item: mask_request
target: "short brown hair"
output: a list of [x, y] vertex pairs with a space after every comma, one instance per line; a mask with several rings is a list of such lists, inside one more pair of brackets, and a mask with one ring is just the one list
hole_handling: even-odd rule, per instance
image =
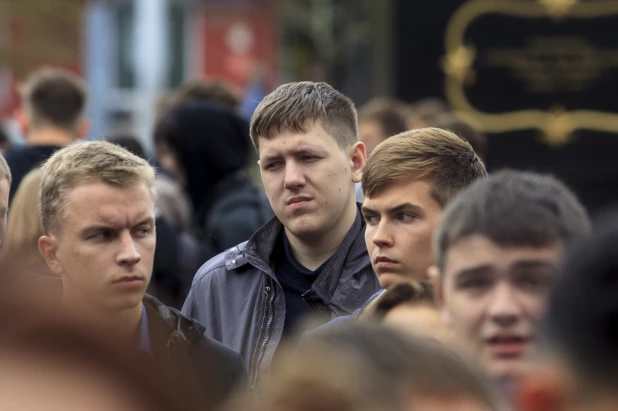
[[57, 152], [48, 160], [44, 164], [42, 168], [40, 199], [41, 225], [46, 234], [59, 229], [59, 220], [63, 214], [67, 195], [70, 190], [83, 183], [100, 181], [116, 187], [130, 187], [144, 183], [149, 188], [155, 202], [156, 193], [154, 187], [154, 169], [144, 160], [121, 147], [105, 141], [79, 141], [65, 147]]
[[346, 148], [358, 141], [358, 124], [357, 113], [353, 102], [347, 97], [326, 83], [305, 81], [285, 84], [279, 87], [263, 99], [256, 109], [252, 117], [250, 127], [250, 135], [255, 149], [259, 152], [259, 138], [271, 139], [282, 130], [288, 130], [301, 133], [307, 132], [313, 121], [320, 121], [325, 131], [335, 138], [341, 148]]
[[66, 70], [57, 68], [44, 68], [34, 73], [20, 89], [24, 107], [29, 116], [34, 127], [38, 127], [42, 125], [50, 125], [74, 133], [78, 126], [86, 104], [87, 96], [86, 87], [83, 80], [76, 75]]
[[413, 178], [422, 179], [427, 178], [431, 185], [431, 195], [442, 208], [463, 188], [467, 186], [477, 179], [487, 175], [485, 167], [468, 142], [446, 130], [435, 128], [423, 128], [405, 132], [390, 138], [379, 144], [369, 157], [364, 169], [362, 177], [362, 184], [363, 194], [369, 198], [373, 197], [388, 185], [396, 181]]
[[5, 159], [1, 153], [0, 154], [0, 181], [6, 179], [9, 183], [10, 184], [12, 180], [12, 177], [10, 169]]
[[556, 244], [567, 246], [572, 242], [581, 239], [590, 233], [591, 225], [586, 210], [567, 186], [553, 177], [529, 172], [503, 170], [471, 185], [460, 193], [455, 200], [448, 205], [441, 216], [434, 238], [434, 253], [436, 264], [439, 268], [443, 268], [447, 252], [451, 246], [463, 238], [474, 235], [484, 236], [496, 244], [506, 247], [538, 247]]
[[221, 80], [215, 79], [193, 79], [181, 85], [176, 93], [176, 103], [181, 104], [188, 101], [199, 100], [205, 100], [217, 103], [231, 110], [237, 110], [240, 104], [240, 92], [232, 85]]
[[473, 149], [482, 160], [485, 160], [487, 151], [487, 137], [474, 123], [472, 118], [466, 117], [465, 114], [443, 113], [431, 119], [431, 126], [445, 129], [450, 131], [469, 142]]

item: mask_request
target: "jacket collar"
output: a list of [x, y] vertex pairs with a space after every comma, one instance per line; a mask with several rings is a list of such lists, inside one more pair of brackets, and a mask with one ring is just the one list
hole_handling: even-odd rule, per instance
[[169, 307], [162, 303], [154, 297], [145, 294], [142, 301], [148, 312], [148, 321], [150, 326], [153, 322], [160, 328], [165, 329], [165, 334], [169, 333], [170, 338], [177, 338], [185, 340], [190, 345], [201, 338], [206, 328], [196, 321], [184, 316], [176, 309]]
[[[314, 284], [310, 293], [315, 295], [324, 302], [329, 301], [343, 276], [353, 274], [345, 269], [349, 266], [363, 267], [370, 265], [364, 238], [365, 224], [360, 212], [360, 205], [357, 204], [357, 213], [354, 222], [336, 252], [331, 258]], [[250, 264], [263, 271], [272, 273], [270, 263], [270, 257], [277, 243], [277, 239], [283, 227], [282, 223], [275, 217], [257, 231], [248, 241], [226, 251], [224, 259], [226, 269], [231, 270], [236, 269], [246, 264]], [[307, 297], [311, 300], [311, 294]], [[350, 270], [356, 272], [359, 270]]]

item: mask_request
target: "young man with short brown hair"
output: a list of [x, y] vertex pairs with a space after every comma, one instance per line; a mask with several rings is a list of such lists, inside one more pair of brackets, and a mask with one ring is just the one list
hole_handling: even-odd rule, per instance
[[10, 190], [15, 193], [21, 181], [28, 172], [37, 167], [57, 150], [62, 147], [86, 136], [88, 132], [88, 123], [83, 117], [87, 101], [87, 91], [83, 80], [78, 76], [65, 69], [55, 68], [43, 68], [32, 74], [20, 88], [22, 103], [15, 115], [22, 130], [26, 145], [22, 146], [14, 146], [5, 151], [5, 157], [13, 173], [13, 179]]
[[282, 85], [265, 98], [257, 108], [251, 121], [250, 134], [258, 153], [262, 179], [267, 195], [276, 217], [257, 231], [249, 240], [209, 260], [197, 273], [182, 311], [206, 325], [207, 334], [240, 352], [249, 365], [252, 385], [257, 383], [261, 372], [267, 371], [280, 340], [298, 325], [299, 319], [308, 314], [319, 314], [331, 318], [352, 313], [381, 287], [372, 269], [363, 238], [364, 223], [355, 201], [355, 184], [359, 181], [366, 158], [364, 144], [358, 141], [356, 109], [349, 99], [325, 83], [301, 82]]

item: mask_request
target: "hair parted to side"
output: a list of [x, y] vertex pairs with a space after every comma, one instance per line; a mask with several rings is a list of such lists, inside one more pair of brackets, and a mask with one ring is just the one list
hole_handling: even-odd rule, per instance
[[7, 180], [10, 186], [11, 180], [12, 182], [12, 177], [10, 169], [5, 159], [1, 153], [0, 154], [0, 181], [3, 180]]
[[42, 125], [50, 125], [75, 134], [84, 111], [87, 99], [87, 93], [84, 81], [78, 76], [65, 69], [55, 68], [44, 68], [37, 71], [20, 87], [20, 91], [24, 107], [29, 116], [33, 127], [38, 127]]
[[434, 238], [434, 254], [438, 267], [444, 267], [445, 256], [449, 248], [459, 240], [472, 235], [481, 235], [501, 246], [543, 246], [557, 243], [566, 245], [589, 234], [591, 230], [591, 225], [586, 211], [570, 190], [561, 182], [550, 176], [527, 172], [504, 170], [476, 182], [459, 194], [446, 208], [440, 219]]
[[405, 132], [389, 138], [377, 146], [369, 157], [363, 171], [361, 184], [365, 198], [371, 198], [377, 195], [390, 184], [399, 180], [412, 179], [427, 179], [431, 185], [431, 195], [442, 208], [462, 189], [478, 179], [487, 175], [485, 167], [468, 142], [449, 131], [437, 128], [422, 128]]
[[305, 81], [281, 85], [265, 97], [256, 109], [252, 117], [250, 127], [250, 135], [255, 149], [259, 152], [259, 138], [270, 139], [275, 138], [278, 133], [285, 130], [301, 133], [307, 132], [314, 121], [320, 121], [323, 127], [338, 143], [340, 147], [346, 148], [358, 141], [358, 122], [357, 113], [353, 102], [347, 97], [326, 83]]
[[79, 141], [69, 145], [58, 151], [43, 164], [42, 171], [40, 197], [41, 224], [44, 232], [48, 234], [58, 230], [60, 220], [63, 216], [66, 198], [70, 190], [81, 184], [92, 182], [102, 182], [117, 187], [129, 187], [145, 184], [151, 192], [154, 201], [157, 199], [154, 184], [155, 171], [146, 161], [121, 147], [105, 141]]

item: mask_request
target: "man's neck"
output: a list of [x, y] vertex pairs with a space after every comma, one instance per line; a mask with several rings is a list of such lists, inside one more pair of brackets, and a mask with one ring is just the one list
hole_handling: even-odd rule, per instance
[[64, 302], [65, 307], [73, 311], [79, 320], [83, 321], [87, 324], [94, 325], [115, 341], [125, 344], [131, 344], [136, 340], [142, 315], [142, 303], [133, 308], [122, 310], [104, 310], [87, 303], [80, 303], [75, 300], [65, 299]]
[[55, 128], [47, 127], [42, 129], [33, 130], [26, 136], [26, 143], [29, 145], [51, 145], [64, 146], [69, 144], [76, 140], [76, 136], [72, 135], [65, 131]]
[[357, 210], [356, 203], [352, 203], [333, 228], [317, 238], [313, 238], [308, 240], [293, 236], [286, 228], [285, 232], [293, 255], [300, 264], [310, 270], [314, 271], [319, 267], [327, 260], [332, 257], [340, 246], [355, 221]]

